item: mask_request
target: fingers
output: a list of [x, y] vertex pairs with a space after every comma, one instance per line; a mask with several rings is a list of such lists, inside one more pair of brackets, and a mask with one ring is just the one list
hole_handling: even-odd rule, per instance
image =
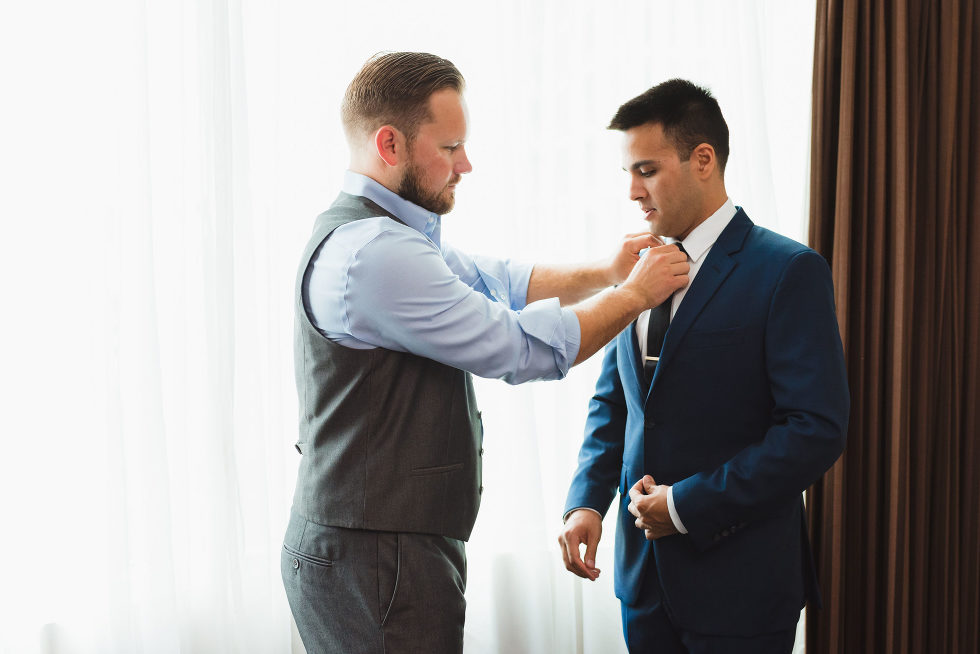
[[623, 249], [634, 255], [638, 256], [642, 250], [655, 247], [660, 244], [649, 232], [645, 233], [629, 234], [624, 238]]
[[649, 247], [658, 243], [659, 243], [658, 239], [649, 232], [637, 232], [625, 235], [624, 240], [626, 242], [630, 242], [645, 243], [644, 247]]
[[655, 480], [651, 475], [647, 474], [640, 479], [630, 488], [629, 495], [631, 499], [635, 502], [641, 497], [650, 493], [657, 485]]
[[[597, 546], [600, 538], [599, 534], [588, 531], [584, 532], [585, 540], [577, 528], [566, 528], [558, 538], [564, 564], [567, 570], [580, 577], [594, 581], [600, 575], [600, 570], [595, 567], [595, 561]], [[586, 545], [586, 553], [584, 562], [581, 556], [580, 551], [582, 543]]]
[[596, 554], [598, 542], [598, 538], [592, 539], [587, 543], [584, 562], [592, 580], [598, 577], [599, 571], [595, 566]]
[[599, 570], [594, 567], [595, 553], [597, 546], [597, 541], [593, 544], [586, 546], [586, 559], [584, 562], [580, 555], [580, 545], [583, 543], [576, 537], [566, 539], [562, 544], [562, 551], [564, 563], [567, 570], [584, 579], [595, 580], [599, 574]]
[[[689, 275], [685, 272], [680, 273], [673, 273], [666, 282], [670, 286], [672, 293], [685, 287], [689, 284]], [[672, 267], [679, 264], [672, 264], [671, 267]]]
[[639, 523], [642, 518], [639, 503], [646, 493], [644, 485], [644, 480], [648, 477], [652, 480], [652, 477], [648, 476], [644, 478], [637, 481], [630, 489], [628, 494], [631, 500], [627, 507], [629, 512], [637, 518], [637, 526], [640, 526]]
[[650, 249], [629, 272], [626, 282], [637, 294], [646, 309], [660, 304], [671, 295], [688, 284], [690, 267], [686, 259], [686, 255], [678, 249], [676, 245], [666, 245]]
[[564, 565], [567, 570], [581, 577], [583, 574], [576, 565], [571, 554], [572, 551], [577, 551], [577, 542], [574, 545], [573, 542], [578, 540], [570, 538], [568, 534], [564, 533], [558, 537], [559, 543]]
[[641, 497], [645, 494], [642, 483], [642, 480], [638, 480], [630, 489], [628, 492], [628, 496], [629, 496], [631, 500], [631, 504], [635, 504], [639, 499]]
[[645, 531], [648, 531], [654, 526], [647, 522], [640, 505], [642, 501], [645, 508], [651, 500], [650, 495], [655, 492], [657, 488], [657, 484], [654, 478], [649, 475], [644, 475], [629, 490], [630, 503], [628, 505], [628, 510], [636, 519], [634, 523], [636, 527]]
[[[671, 273], [676, 274], [688, 272], [690, 268], [686, 255], [677, 248], [676, 245], [649, 246], [642, 258], [644, 260], [647, 267], [661, 269], [665, 267], [669, 269]], [[640, 250], [647, 246], [644, 245]]]
[[690, 271], [690, 264], [685, 260], [682, 261], [670, 263], [668, 267], [671, 274], [676, 277], [681, 276], [686, 277]]
[[584, 578], [588, 578], [585, 568], [578, 555], [579, 538], [573, 533], [565, 531], [559, 537], [559, 544], [562, 555], [565, 568], [572, 573]]
[[675, 278], [672, 281], [676, 284], [676, 288], [681, 288], [687, 285], [689, 281], [688, 274], [690, 270], [690, 266], [686, 254], [682, 252], [674, 245], [667, 245], [650, 249], [650, 250], [667, 263], [670, 274]]
[[683, 252], [674, 244], [667, 245], [662, 245], [651, 248], [650, 252], [654, 254], [664, 256], [669, 263], [676, 263], [687, 262], [687, 255]]

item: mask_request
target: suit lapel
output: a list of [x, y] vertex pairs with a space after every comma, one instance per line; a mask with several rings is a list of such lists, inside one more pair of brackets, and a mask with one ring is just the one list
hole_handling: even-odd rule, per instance
[[731, 255], [740, 250], [753, 224], [743, 210], [739, 209], [710, 250], [694, 281], [688, 290], [668, 328], [659, 362], [651, 384], [648, 399], [663, 372], [670, 364], [674, 354], [681, 343], [685, 334], [711, 298], [736, 266], [736, 262]]
[[640, 350], [636, 334], [636, 321], [633, 321], [621, 336], [625, 340], [621, 344], [622, 349], [628, 352], [630, 367], [633, 373], [633, 379], [636, 384], [635, 393], [642, 399], [646, 393], [646, 386], [643, 376], [643, 369]]

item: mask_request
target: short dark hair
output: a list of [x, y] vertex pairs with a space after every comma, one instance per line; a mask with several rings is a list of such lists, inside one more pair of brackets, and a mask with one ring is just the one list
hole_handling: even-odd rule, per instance
[[683, 79], [671, 79], [653, 87], [622, 105], [611, 120], [608, 129], [624, 131], [646, 124], [660, 124], [668, 141], [673, 145], [682, 161], [688, 160], [695, 147], [702, 143], [707, 143], [713, 147], [717, 156], [720, 169], [723, 174], [729, 154], [729, 130], [717, 101], [708, 90]]
[[402, 132], [411, 144], [420, 125], [432, 119], [427, 104], [432, 93], [445, 89], [453, 89], [462, 94], [465, 81], [459, 70], [450, 61], [428, 53], [412, 52], [375, 53], [363, 66], [348, 86], [342, 104], [342, 124], [349, 140], [367, 133], [371, 133], [384, 125], [392, 125]]

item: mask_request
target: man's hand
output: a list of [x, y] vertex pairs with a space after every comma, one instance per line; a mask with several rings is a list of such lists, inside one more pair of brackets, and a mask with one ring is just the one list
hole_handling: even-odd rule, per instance
[[[595, 581], [601, 571], [595, 567], [595, 556], [602, 529], [601, 518], [598, 513], [587, 509], [579, 509], [572, 512], [566, 520], [565, 526], [558, 539], [566, 569], [580, 577]], [[587, 545], [584, 562], [581, 556], [580, 549], [581, 543]]]
[[657, 306], [671, 296], [677, 290], [686, 286], [689, 281], [688, 273], [690, 269], [686, 254], [674, 244], [652, 247], [634, 265], [622, 287], [636, 294], [643, 309]]
[[624, 236], [620, 247], [608, 261], [608, 285], [620, 284], [625, 281], [636, 264], [640, 259], [640, 252], [645, 249], [660, 246], [664, 244], [649, 232], [630, 233]]
[[[589, 301], [575, 306], [573, 310], [579, 321], [581, 338], [574, 364], [577, 365], [588, 358], [613, 338], [632, 322], [645, 310], [659, 305], [677, 290], [687, 285], [689, 281], [687, 256], [675, 245], [664, 245], [651, 248], [636, 262], [624, 283], [616, 289], [610, 289]], [[624, 250], [630, 250], [634, 245], [624, 246]]]
[[630, 502], [627, 509], [637, 518], [635, 524], [637, 528], [643, 529], [647, 540], [652, 540], [678, 532], [670, 516], [667, 502], [668, 486], [658, 485], [650, 475], [646, 475], [632, 486], [629, 492]]

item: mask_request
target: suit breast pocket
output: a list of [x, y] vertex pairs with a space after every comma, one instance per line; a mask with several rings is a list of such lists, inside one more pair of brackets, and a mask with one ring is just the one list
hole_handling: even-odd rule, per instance
[[746, 329], [742, 327], [729, 328], [716, 330], [690, 330], [684, 338], [682, 347], [694, 349], [715, 348], [729, 347], [741, 345], [745, 340]]

